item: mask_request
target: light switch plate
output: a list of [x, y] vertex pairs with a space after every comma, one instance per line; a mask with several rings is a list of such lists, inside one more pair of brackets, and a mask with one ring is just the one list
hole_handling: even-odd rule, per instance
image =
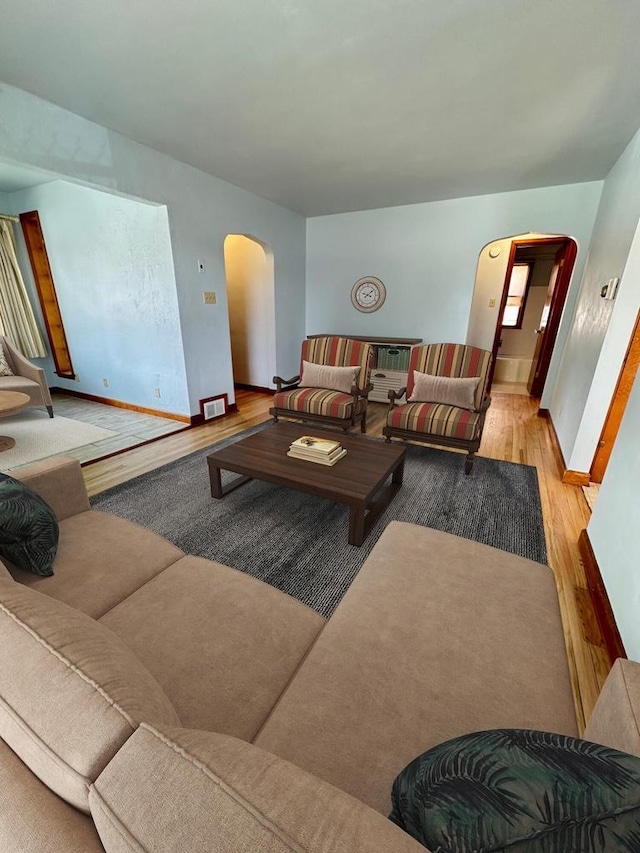
[[617, 292], [619, 282], [619, 278], [616, 277], [608, 280], [601, 288], [600, 294], [602, 298], [609, 300], [615, 299]]

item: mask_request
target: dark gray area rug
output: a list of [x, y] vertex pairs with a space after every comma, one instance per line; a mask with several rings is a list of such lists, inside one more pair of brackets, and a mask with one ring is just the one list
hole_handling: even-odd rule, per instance
[[[187, 553], [207, 557], [246, 572], [295, 597], [327, 617], [333, 612], [388, 522], [396, 519], [442, 530], [541, 562], [547, 557], [536, 468], [477, 457], [471, 476], [464, 475], [464, 455], [409, 444], [403, 485], [360, 548], [348, 544], [348, 508], [320, 498], [255, 480], [250, 482], [220, 500], [211, 499], [206, 458], [209, 453], [265, 426], [260, 425], [104, 492], [91, 499], [94, 508], [125, 517], [158, 532]], [[236, 477], [223, 471], [223, 481]]]

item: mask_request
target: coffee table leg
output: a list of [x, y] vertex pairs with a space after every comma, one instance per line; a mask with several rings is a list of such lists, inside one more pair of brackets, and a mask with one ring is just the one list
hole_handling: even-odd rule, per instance
[[221, 474], [221, 469], [212, 460], [208, 459], [208, 463], [211, 495], [215, 498], [221, 499], [230, 492], [250, 481], [253, 478], [247, 475], [242, 475], [235, 478], [225, 486], [222, 485]]
[[405, 457], [403, 457], [398, 465], [394, 471], [392, 477], [392, 483], [397, 484], [403, 484], [404, 469], [405, 461]]
[[404, 454], [393, 472], [391, 480], [385, 488], [384, 486], [368, 507], [350, 506], [349, 531], [348, 543], [360, 547], [376, 521], [389, 504], [403, 483], [405, 458]]
[[348, 542], [352, 545], [359, 547], [363, 544], [365, 536], [365, 508], [351, 506], [350, 509]]
[[220, 499], [224, 496], [222, 486], [220, 468], [217, 467], [209, 463], [209, 470], [210, 488], [212, 497]]

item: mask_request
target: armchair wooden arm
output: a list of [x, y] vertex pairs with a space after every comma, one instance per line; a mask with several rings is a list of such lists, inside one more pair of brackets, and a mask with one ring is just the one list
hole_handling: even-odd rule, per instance
[[397, 390], [391, 389], [388, 392], [388, 397], [389, 401], [388, 408], [388, 413], [394, 409], [395, 405], [395, 401], [401, 399], [406, 393], [407, 388], [405, 386]]
[[368, 383], [365, 387], [361, 389], [356, 385], [354, 384], [351, 389], [351, 395], [353, 399], [354, 411], [358, 410], [357, 409], [358, 399], [360, 398], [368, 400], [368, 395], [373, 389], [373, 383]]
[[276, 387], [276, 393], [279, 393], [284, 390], [292, 390], [292, 388], [296, 387], [298, 382], [300, 381], [300, 375], [297, 375], [288, 380], [284, 379], [278, 376], [274, 376], [272, 380]]

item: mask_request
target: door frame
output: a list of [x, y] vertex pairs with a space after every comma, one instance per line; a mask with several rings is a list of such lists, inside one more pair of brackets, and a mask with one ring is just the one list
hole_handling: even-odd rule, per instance
[[61, 311], [59, 304], [38, 211], [34, 210], [22, 213], [19, 217], [42, 313], [56, 373], [60, 378], [71, 379], [76, 378], [72, 362]]
[[253, 234], [239, 231], [230, 231], [225, 236], [222, 243], [222, 253], [227, 295], [227, 315], [229, 335], [229, 350], [234, 388], [267, 393], [273, 393], [273, 384], [264, 386], [239, 382], [236, 375], [237, 365], [234, 365], [233, 346], [231, 335], [232, 317], [227, 261], [225, 246], [229, 237], [242, 237], [258, 245], [263, 250], [265, 268], [267, 275], [265, 284], [269, 291], [269, 330], [268, 334], [266, 359], [272, 367], [267, 372], [273, 376], [277, 373], [276, 362], [277, 357], [276, 343], [275, 260], [271, 245]]
[[[512, 239], [497, 319], [492, 351], [491, 364], [488, 380], [488, 388], [491, 388], [497, 356], [502, 335], [502, 319], [508, 295], [510, 280], [518, 248], [534, 248], [541, 245], [558, 244], [559, 249], [564, 245], [568, 248], [563, 266], [558, 275], [551, 303], [544, 340], [540, 352], [538, 363], [542, 365], [542, 380], [538, 382], [541, 394], [547, 375], [570, 282], [576, 260], [578, 247], [575, 239], [567, 235], [557, 235], [548, 237]], [[530, 394], [535, 397], [540, 395]]]
[[613, 448], [631, 390], [640, 366], [640, 312], [639, 310], [629, 342], [599, 439], [590, 470], [590, 482], [601, 483]]

